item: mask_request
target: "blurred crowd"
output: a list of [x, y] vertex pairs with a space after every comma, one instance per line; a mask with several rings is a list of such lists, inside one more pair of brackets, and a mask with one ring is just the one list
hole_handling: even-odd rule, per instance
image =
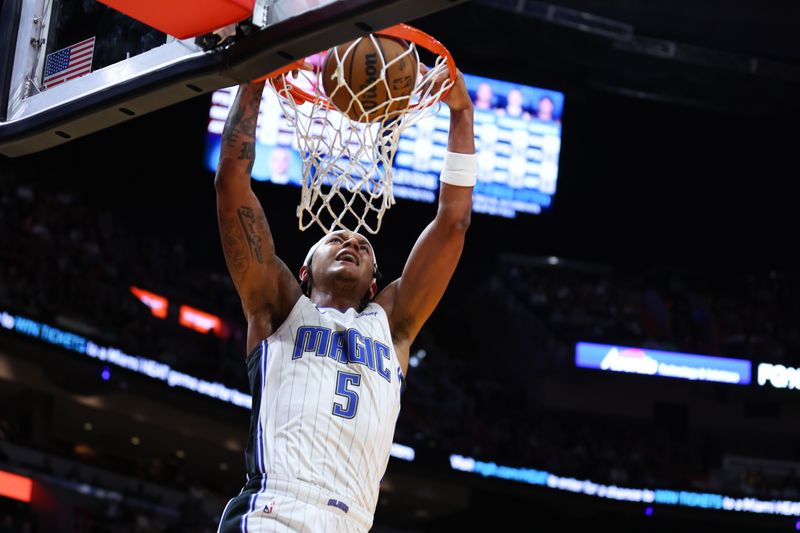
[[[800, 325], [791, 318], [800, 316], [800, 281], [780, 275], [728, 277], [670, 270], [626, 272], [599, 265], [564, 266], [543, 260], [504, 258], [487, 281], [476, 289], [465, 311], [431, 323], [416, 341], [396, 437], [398, 442], [510, 465], [543, 469], [562, 475], [627, 486], [696, 489], [770, 498], [797, 498], [796, 474], [769, 475], [752, 470], [732, 474], [719, 467], [726, 452], [722, 439], [694, 433], [676, 434], [668, 429], [624, 418], [595, 419], [579, 413], [554, 413], [532, 407], [513, 369], [520, 363], [508, 354], [523, 354], [535, 368], [550, 370], [570, 367], [576, 340], [800, 364]], [[168, 363], [175, 368], [246, 391], [243, 323], [239, 299], [226, 273], [198, 266], [181, 242], [148, 232], [106, 210], [89, 207], [77, 193], [27, 183], [0, 189], [0, 308], [53, 324], [126, 351]], [[159, 320], [128, 290], [134, 285], [221, 316], [226, 325], [224, 337], [179, 327], [176, 320]], [[172, 463], [140, 469], [110, 462], [105, 467], [186, 491], [201, 485]], [[110, 511], [127, 523], [136, 523], [123, 507]], [[24, 515], [3, 516], [3, 526], [25, 520]], [[25, 441], [24, 432], [6, 428], [18, 440]], [[65, 448], [58, 453], [70, 455], [75, 450]]]
[[[762, 275], [710, 276], [701, 272], [654, 269], [647, 272], [616, 270], [606, 265], [564, 262], [553, 258], [505, 257], [464, 306], [464, 314], [451, 316], [449, 327], [438, 325], [437, 337], [455, 341], [438, 344], [424, 338], [430, 352], [410, 375], [409, 394], [398, 424], [398, 435], [421, 446], [431, 442], [444, 450], [512, 466], [540, 468], [562, 475], [620, 485], [724, 492], [733, 495], [793, 500], [798, 494], [800, 463], [791, 462], [800, 452], [800, 441], [781, 439], [772, 442], [743, 426], [728, 431], [717, 428], [684, 427], [631, 417], [548, 411], [537, 406], [530, 389], [537, 386], [536, 376], [574, 371], [574, 346], [579, 341], [739, 358], [800, 366], [798, 323], [792, 319], [800, 315], [800, 277], [769, 272]], [[749, 468], [725, 468], [725, 458], [740, 453], [755, 454]], [[790, 462], [777, 469], [768, 459], [780, 459]]]
[[[247, 390], [246, 375], [240, 361], [244, 350], [243, 329], [238, 323], [241, 314], [239, 301], [228, 277], [192, 265], [183, 246], [156, 235], [147, 235], [127, 226], [107, 210], [95, 210], [75, 198], [74, 193], [20, 184], [0, 195], [0, 307], [79, 333], [95, 341], [164, 362], [198, 377], [219, 381], [242, 390]], [[204, 334], [176, 326], [176, 319], [162, 320], [153, 317], [149, 309], [129, 291], [132, 285], [166, 296], [171, 299], [229, 319], [226, 323], [227, 338], [220, 338], [212, 333]]]
[[508, 290], [563, 342], [590, 341], [701, 354], [709, 354], [800, 366], [800, 325], [794, 317], [800, 316], [800, 276], [776, 273], [730, 275], [661, 269], [621, 272], [600, 266], [582, 265], [578, 268], [558, 267], [549, 264], [506, 259], [498, 274]]
[[[60, 504], [67, 510], [73, 504], [72, 512], [66, 514], [75, 533], [166, 533], [211, 532], [216, 529], [221, 498], [235, 490], [237, 483], [222, 476], [214, 480], [205, 479], [193, 472], [176, 454], [165, 452], [158, 456], [147, 458], [133, 458], [112, 447], [65, 441], [55, 436], [48, 422], [41, 424], [41, 412], [51, 411], [50, 402], [58, 401], [45, 393], [29, 390], [22, 390], [15, 394], [4, 394], [0, 402], [0, 470], [8, 470], [29, 477], [44, 488], [38, 497], [39, 505], [56, 495], [63, 499]], [[0, 498], [0, 532], [32, 533], [49, 531], [47, 519], [37, 515], [25, 504]]]
[[35, 524], [35, 520], [31, 515], [31, 510], [27, 505], [20, 502], [13, 501], [0, 498], [0, 533], [33, 533], [36, 531]]

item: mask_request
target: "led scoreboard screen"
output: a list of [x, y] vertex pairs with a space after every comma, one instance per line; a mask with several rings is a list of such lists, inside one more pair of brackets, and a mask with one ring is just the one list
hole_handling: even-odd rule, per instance
[[[475, 107], [475, 131], [479, 170], [479, 178], [473, 196], [473, 211], [512, 218], [518, 213], [539, 213], [551, 205], [556, 189], [561, 138], [561, 119], [565, 97], [560, 92], [465, 74], [465, 81]], [[433, 203], [436, 199], [439, 175], [448, 140], [449, 109], [443, 104], [436, 114], [406, 129], [401, 136], [394, 164], [393, 190], [395, 197]], [[301, 182], [301, 162], [293, 130], [286, 119], [273, 91], [265, 90], [256, 133], [256, 159], [252, 174], [254, 180], [299, 186]], [[216, 91], [212, 98], [205, 156], [207, 166], [212, 172], [216, 169], [224, 124], [236, 93], [236, 86]]]

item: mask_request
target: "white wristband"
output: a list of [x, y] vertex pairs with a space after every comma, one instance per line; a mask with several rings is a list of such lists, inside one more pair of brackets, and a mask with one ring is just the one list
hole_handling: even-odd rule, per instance
[[477, 181], [477, 159], [476, 154], [469, 154], [455, 153], [447, 151], [444, 160], [443, 168], [440, 177], [440, 181], [452, 185], [466, 187], [474, 187]]

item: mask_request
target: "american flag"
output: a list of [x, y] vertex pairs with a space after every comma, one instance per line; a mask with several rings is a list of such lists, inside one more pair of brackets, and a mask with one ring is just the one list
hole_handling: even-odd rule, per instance
[[46, 57], [43, 84], [45, 87], [50, 88], [63, 82], [86, 74], [91, 72], [92, 61], [95, 42], [95, 36], [85, 40], [71, 46], [49, 54]]

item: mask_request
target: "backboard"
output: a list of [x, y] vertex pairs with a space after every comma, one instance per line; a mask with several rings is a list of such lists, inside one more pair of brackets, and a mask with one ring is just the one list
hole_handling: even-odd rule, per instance
[[459, 3], [451, 0], [256, 0], [252, 18], [200, 38], [176, 39], [93, 0], [5, 0], [0, 12], [0, 154], [15, 157], [40, 151], [147, 113], [214, 90], [257, 78], [297, 59], [391, 25], [423, 16]]

